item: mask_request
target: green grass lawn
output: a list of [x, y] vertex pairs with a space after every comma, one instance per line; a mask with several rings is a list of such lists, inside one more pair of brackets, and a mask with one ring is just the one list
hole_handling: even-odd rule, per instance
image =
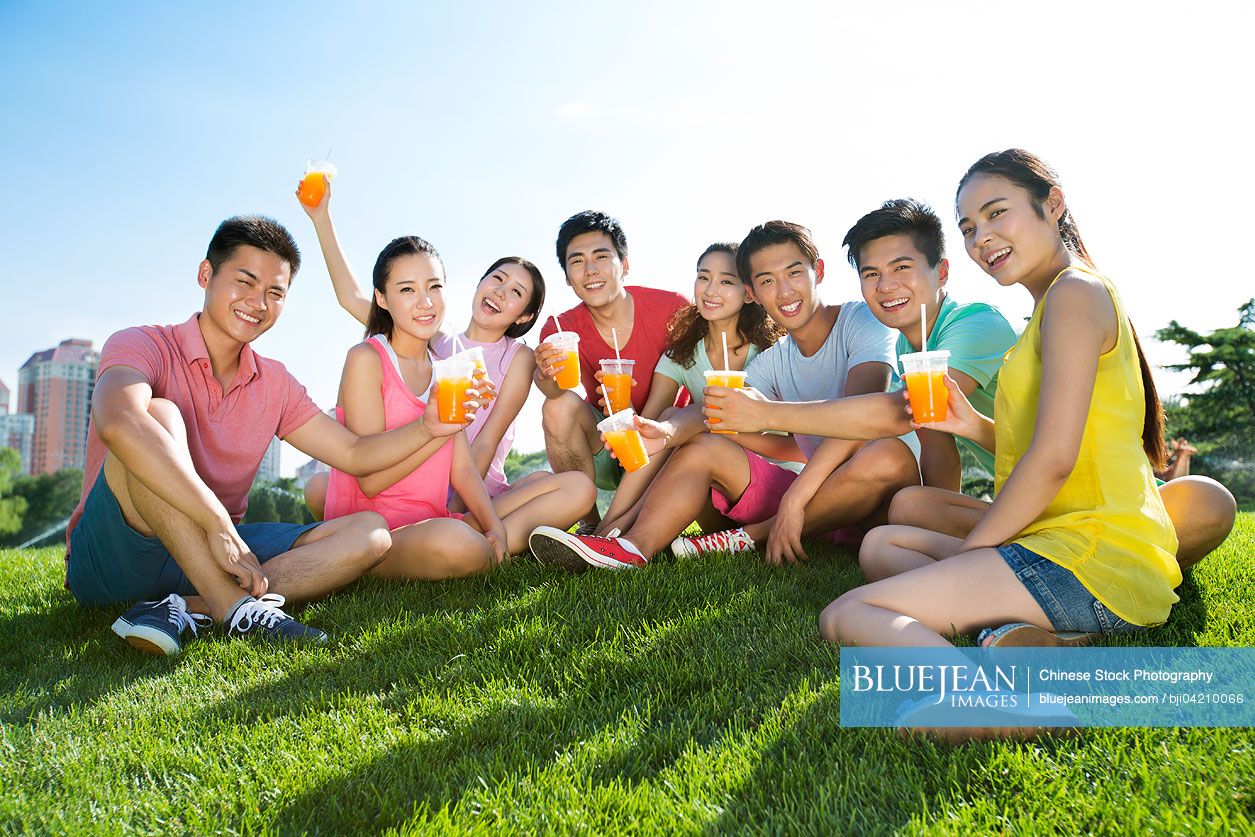
[[[189, 642], [182, 657], [168, 660], [138, 654], [108, 630], [120, 610], [80, 610], [61, 587], [61, 549], [0, 553], [0, 830], [8, 832], [507, 831], [675, 832], [1252, 833], [1255, 814], [1255, 733], [1248, 729], [1086, 729], [1074, 738], [950, 747], [900, 738], [889, 730], [842, 730], [838, 722], [838, 650], [819, 641], [814, 620], [824, 604], [860, 580], [849, 555], [822, 553], [802, 568], [773, 568], [743, 557], [654, 565], [640, 572], [567, 575], [523, 559], [484, 578], [453, 583], [393, 585], [368, 580], [304, 611], [304, 618], [332, 635], [329, 647], [289, 649], [226, 641], [215, 633]], [[1139, 639], [1145, 645], [1255, 645], [1255, 515], [1247, 513], [1226, 545], [1186, 578], [1170, 624]]]

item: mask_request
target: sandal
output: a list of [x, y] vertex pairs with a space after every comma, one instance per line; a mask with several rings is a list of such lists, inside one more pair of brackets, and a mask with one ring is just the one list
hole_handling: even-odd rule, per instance
[[1099, 634], [1080, 632], [1052, 632], [1027, 623], [1018, 622], [1004, 625], [995, 629], [985, 628], [978, 634], [977, 643], [980, 648], [1008, 647], [1071, 647], [1089, 644]]

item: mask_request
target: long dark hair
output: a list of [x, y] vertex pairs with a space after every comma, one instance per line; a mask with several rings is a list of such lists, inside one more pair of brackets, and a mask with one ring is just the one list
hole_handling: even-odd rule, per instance
[[533, 283], [533, 291], [523, 313], [531, 317], [521, 323], [513, 323], [504, 332], [505, 336], [513, 338], [521, 337], [531, 330], [536, 323], [537, 315], [542, 308], [545, 300], [546, 290], [545, 282], [540, 270], [534, 263], [521, 257], [513, 256], [507, 256], [497, 260], [487, 269], [481, 278], [481, 282], [499, 268], [506, 264], [514, 264], [526, 270], [531, 276]]
[[[708, 332], [707, 320], [703, 319], [696, 304], [690, 304], [676, 311], [669, 323], [666, 348], [664, 354], [685, 368], [691, 368], [696, 360], [695, 353], [698, 344]], [[783, 329], [773, 320], [768, 317], [762, 305], [756, 302], [747, 300], [738, 313], [736, 328], [742, 341], [752, 343], [762, 350], [769, 348], [784, 334]], [[698, 267], [705, 257], [715, 252], [726, 253], [736, 259], [738, 244], [719, 241], [707, 247], [697, 261]]]
[[[441, 258], [432, 244], [419, 236], [403, 236], [392, 240], [379, 254], [372, 272], [372, 287], [381, 294], [385, 291], [392, 263], [405, 256], [427, 254], [443, 267]], [[382, 334], [390, 340], [393, 332], [393, 319], [389, 312], [378, 305], [376, 296], [372, 293], [370, 308], [367, 319], [365, 333], [367, 337], [377, 334]]]
[[[1058, 174], [1040, 158], [1026, 150], [1013, 148], [985, 155], [970, 167], [960, 181], [956, 194], [956, 211], [959, 193], [973, 176], [982, 175], [999, 176], [1028, 191], [1033, 200], [1033, 207], [1039, 218], [1045, 218], [1044, 204], [1052, 188], [1061, 188]], [[1130, 319], [1129, 324], [1138, 357], [1144, 391], [1145, 410], [1142, 443], [1145, 453], [1155, 468], [1162, 468], [1167, 458], [1166, 444], [1164, 438], [1164, 415], [1150, 369], [1136, 332]], [[1092, 269], [1095, 265], [1086, 248], [1070, 210], [1066, 207], [1058, 222], [1058, 232], [1068, 250]]]

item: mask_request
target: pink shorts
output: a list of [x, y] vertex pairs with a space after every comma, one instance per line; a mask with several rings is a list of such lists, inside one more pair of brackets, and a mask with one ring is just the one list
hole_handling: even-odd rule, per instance
[[[781, 497], [797, 478], [798, 474], [750, 451], [745, 451], [749, 466], [750, 480], [744, 492], [734, 503], [719, 490], [711, 488], [711, 500], [715, 509], [734, 522], [743, 525], [760, 522], [771, 517], [776, 513]], [[853, 545], [861, 543], [864, 532], [856, 526], [848, 526], [815, 537], [843, 545]]]

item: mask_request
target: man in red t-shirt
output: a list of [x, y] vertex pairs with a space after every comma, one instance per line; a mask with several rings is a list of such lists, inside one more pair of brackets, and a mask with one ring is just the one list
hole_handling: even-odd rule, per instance
[[178, 654], [183, 631], [215, 621], [225, 624], [229, 636], [256, 636], [264, 640], [327, 640], [324, 632], [301, 624], [280, 609], [286, 598], [301, 601], [319, 598], [361, 576], [379, 562], [392, 543], [383, 517], [367, 512], [320, 524], [242, 523], [248, 492], [268, 445], [277, 436], [313, 457], [349, 474], [366, 475], [392, 467], [435, 439], [455, 434], [466, 426], [439, 424], [437, 409], [427, 409], [424, 418], [385, 433], [359, 437], [321, 412], [282, 364], [254, 353], [249, 344], [276, 323], [300, 260], [296, 244], [286, 229], [270, 219], [251, 216], [230, 218], [219, 226], [198, 269], [198, 284], [205, 290], [202, 310], [180, 325], [131, 328], [112, 335], [104, 346], [92, 402], [83, 493], [67, 532], [67, 586], [81, 604], [99, 606], [142, 599], [112, 625], [115, 632], [135, 647], [154, 654]]
[[[602, 212], [587, 210], [566, 219], [559, 231], [555, 249], [568, 283], [582, 303], [556, 317], [563, 331], [573, 331], [579, 335], [580, 378], [586, 396], [582, 400], [576, 392], [560, 389], [554, 378], [561, 368], [562, 352], [544, 341], [556, 331], [551, 318], [543, 325], [533, 381], [546, 397], [542, 417], [548, 459], [554, 472], [582, 471], [604, 489], [615, 489], [624, 471], [604, 448], [595, 425], [607, 415], [603, 397], [599, 390], [600, 360], [616, 357], [613, 341], [617, 334], [620, 357], [635, 361], [631, 407], [646, 418], [658, 418], [646, 411], [654, 369], [665, 348], [668, 323], [675, 312], [689, 303], [679, 293], [622, 284], [628, 270], [628, 247], [620, 222]], [[674, 405], [686, 406], [688, 393], [682, 390]], [[599, 520], [596, 508], [591, 511], [591, 522]], [[659, 413], [672, 403], [656, 408]]]

